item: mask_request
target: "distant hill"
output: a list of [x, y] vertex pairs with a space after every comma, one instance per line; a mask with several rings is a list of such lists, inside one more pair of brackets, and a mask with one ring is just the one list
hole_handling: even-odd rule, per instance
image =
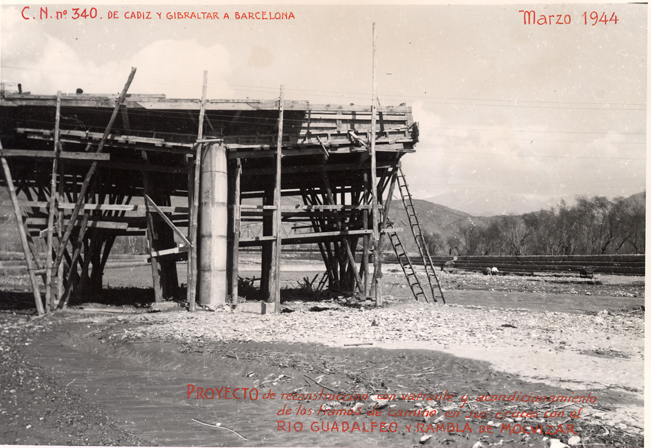
[[475, 216], [490, 216], [514, 214], [517, 215], [543, 209], [548, 209], [556, 205], [560, 202], [560, 197], [554, 202], [532, 195], [519, 194], [505, 190], [500, 191], [493, 189], [485, 188], [481, 189], [473, 188], [469, 188], [464, 190], [451, 193], [447, 193], [424, 198], [424, 200], [437, 204], [441, 204], [451, 208], [469, 213]]
[[[425, 200], [416, 200], [413, 201], [422, 230], [427, 232], [438, 233], [442, 238], [444, 242], [451, 237], [457, 236], [461, 227], [470, 224], [483, 225], [489, 222], [491, 218], [473, 216], [467, 213]], [[417, 250], [409, 225], [409, 223], [403, 203], [400, 199], [394, 198], [391, 205], [389, 213], [389, 217], [394, 223], [394, 227], [403, 228], [402, 232], [399, 236], [409, 252], [416, 252]]]
[[627, 200], [636, 204], [637, 205], [645, 205], [646, 203], [646, 192], [641, 192], [636, 194], [635, 194], [628, 197]]

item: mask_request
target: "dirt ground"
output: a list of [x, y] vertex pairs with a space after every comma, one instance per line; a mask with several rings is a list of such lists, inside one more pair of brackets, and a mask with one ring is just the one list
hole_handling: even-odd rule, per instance
[[[215, 446], [447, 446], [472, 447], [505, 445], [561, 448], [560, 443], [581, 446], [643, 446], [644, 280], [638, 277], [598, 276], [592, 280], [564, 277], [492, 277], [458, 272], [441, 276], [447, 305], [416, 303], [397, 268], [388, 265], [383, 280], [387, 302], [381, 309], [369, 302], [336, 297], [314, 302], [316, 297], [285, 288], [282, 314], [265, 316], [222, 309], [189, 313], [183, 310], [153, 313], [145, 307], [119, 306], [120, 289], [113, 292], [113, 304], [92, 303], [40, 318], [33, 315], [28, 294], [10, 286], [0, 292], [0, 391], [0, 444]], [[283, 269], [284, 287], [293, 287], [318, 273], [318, 265]], [[106, 282], [114, 287], [130, 276], [141, 278], [138, 268], [107, 272]], [[255, 265], [242, 275], [255, 276]], [[88, 302], [107, 302], [101, 298], [89, 298]], [[146, 297], [147, 290], [135, 290]]]

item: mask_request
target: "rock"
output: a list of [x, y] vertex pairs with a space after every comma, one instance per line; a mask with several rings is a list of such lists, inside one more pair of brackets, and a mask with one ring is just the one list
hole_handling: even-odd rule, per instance
[[578, 436], [573, 436], [568, 439], [568, 443], [570, 446], [574, 446], [579, 444], [581, 440], [582, 439]]
[[559, 439], [549, 439], [549, 448], [567, 448], [568, 446], [560, 441]]
[[472, 444], [472, 448], [483, 448], [484, 446], [481, 441], [477, 441], [473, 446]]
[[151, 304], [151, 311], [154, 312], [168, 311], [171, 310], [180, 309], [180, 307], [178, 303], [174, 302], [156, 302]]
[[431, 437], [432, 439], [432, 435], [424, 435], [420, 438], [419, 443], [423, 444], [429, 440]]

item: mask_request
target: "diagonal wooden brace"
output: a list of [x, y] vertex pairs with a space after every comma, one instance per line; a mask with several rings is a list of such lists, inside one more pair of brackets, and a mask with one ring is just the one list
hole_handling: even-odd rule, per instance
[[[62, 260], [63, 256], [63, 252], [71, 235], [78, 216], [84, 204], [86, 193], [93, 175], [98, 165], [98, 161], [94, 161], [86, 175], [81, 187], [76, 204], [68, 225], [61, 240], [61, 242], [53, 268], [53, 271], [57, 271]], [[111, 117], [100, 142], [96, 153], [101, 153], [110, 132], [132, 81], [135, 75], [136, 69], [137, 68], [133, 67], [127, 81], [117, 101]], [[87, 216], [83, 219], [87, 222]]]
[[192, 245], [185, 236], [173, 223], [165, 214], [154, 202], [146, 193], [144, 197], [148, 204], [152, 206], [154, 209], [161, 217], [165, 222], [185, 244], [189, 247], [193, 247]]
[[5, 158], [0, 158], [6, 181], [6, 184], [13, 206], [17, 225], [21, 242], [25, 256], [29, 275], [32, 286], [33, 293], [38, 314], [40, 315], [44, 314], [44, 309], [40, 294], [39, 285], [36, 279], [34, 261], [30, 254], [30, 250], [27, 239], [27, 234], [24, 225], [23, 214], [17, 199], [16, 192], [9, 167]]

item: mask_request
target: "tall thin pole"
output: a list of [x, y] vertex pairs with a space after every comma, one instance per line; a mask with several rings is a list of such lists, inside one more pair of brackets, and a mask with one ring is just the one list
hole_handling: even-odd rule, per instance
[[[33, 293], [38, 315], [43, 315], [45, 311], [42, 304], [38, 281], [36, 280], [34, 261], [32, 254], [29, 248], [23, 215], [17, 198], [16, 191], [8, 164], [4, 157], [0, 157], [0, 161], [5, 176], [6, 186], [12, 202], [20, 239], [27, 265], [28, 273], [32, 286]], [[0, 142], [0, 149], [2, 149], [2, 145]]]
[[372, 213], [373, 247], [374, 277], [375, 281], [375, 290], [376, 306], [382, 305], [381, 278], [381, 266], [380, 261], [381, 251], [379, 237], [379, 220], [377, 190], [377, 172], [376, 150], [375, 146], [376, 140], [376, 91], [377, 87], [376, 76], [376, 26], [373, 22], [372, 33], [372, 93], [371, 116], [371, 142], [370, 146], [371, 166], [371, 173]]
[[[195, 145], [195, 152], [192, 167], [188, 174], [188, 200], [190, 204], [190, 215], [188, 232], [189, 232], [188, 238], [190, 242], [188, 266], [187, 267], [187, 299], [190, 312], [194, 312], [196, 308], [196, 295], [198, 279], [197, 257], [198, 249], [198, 237], [197, 239], [199, 205], [200, 183], [200, 166], [203, 146], [198, 141]], [[204, 70], [201, 104], [198, 128], [197, 141], [203, 137], [203, 127], [207, 87], [207, 80], [208, 72]]]
[[282, 241], [282, 233], [281, 228], [282, 224], [281, 207], [281, 181], [282, 159], [283, 120], [284, 116], [284, 92], [283, 85], [280, 86], [279, 111], [279, 125], [277, 143], [276, 166], [276, 174], [274, 195], [275, 215], [274, 230], [276, 237], [276, 245], [274, 254], [275, 258], [273, 277], [274, 275], [274, 289], [275, 313], [281, 313], [280, 300], [280, 261]]
[[50, 193], [48, 213], [47, 236], [46, 267], [46, 278], [45, 311], [54, 310], [54, 301], [52, 293], [53, 265], [54, 260], [52, 258], [54, 230], [53, 230], [55, 213], [57, 215], [58, 193], [56, 185], [58, 172], [59, 140], [60, 115], [61, 97], [61, 92], [57, 91], [54, 138], [54, 148], [55, 156], [53, 161]]

